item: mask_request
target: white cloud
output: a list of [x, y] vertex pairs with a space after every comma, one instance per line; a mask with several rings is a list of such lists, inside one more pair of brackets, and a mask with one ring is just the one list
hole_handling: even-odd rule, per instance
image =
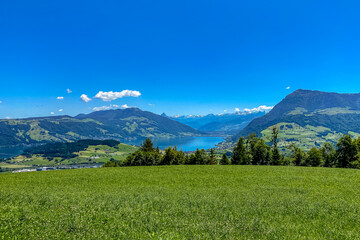
[[0, 104], [4, 102], [0, 101]]
[[13, 118], [10, 117], [8, 116], [5, 118], [8, 119], [8, 120]]
[[62, 109], [57, 110], [60, 112], [61, 112], [64, 110]]
[[83, 94], [80, 96], [80, 97], [82, 101], [86, 103], [90, 101], [91, 101], [91, 97], [90, 99], [87, 95]]
[[154, 104], [148, 103], [150, 104], [147, 105], [152, 106], [156, 105]]
[[289, 86], [285, 88], [288, 90], [291, 88]]
[[63, 100], [65, 98], [61, 96], [59, 96], [58, 98], [57, 96], [57, 100]]
[[121, 104], [121, 108], [126, 108], [124, 109], [129, 108], [131, 108], [126, 104], [122, 105]]
[[247, 108], [244, 109], [244, 112], [253, 113], [260, 112], [264, 112], [269, 111], [274, 107], [272, 106], [261, 105], [261, 106], [254, 108], [251, 109]]
[[105, 92], [101, 91], [96, 94], [94, 98], [101, 99], [104, 101], [111, 101], [115, 100], [119, 98], [128, 97], [138, 97], [142, 94], [138, 91], [126, 90], [124, 90], [120, 92], [112, 92], [114, 91]]
[[54, 112], [50, 112], [51, 115], [54, 115]]
[[73, 92], [68, 88], [67, 90], [66, 90], [68, 94]]
[[100, 111], [105, 110], [116, 109], [120, 107], [117, 105], [110, 105], [108, 106], [95, 107], [91, 110], [96, 111]]
[[240, 112], [240, 109], [239, 108], [235, 108], [235, 112]]

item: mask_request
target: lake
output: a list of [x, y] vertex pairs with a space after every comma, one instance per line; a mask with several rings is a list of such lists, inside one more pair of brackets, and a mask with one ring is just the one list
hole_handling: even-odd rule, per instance
[[[184, 151], [194, 151], [198, 148], [200, 149], [204, 148], [205, 149], [209, 149], [214, 147], [219, 143], [223, 141], [224, 141], [224, 139], [220, 137], [184, 137], [182, 138], [174, 138], [156, 139], [152, 139], [154, 143], [154, 147], [159, 146], [160, 149], [164, 149], [170, 146], [174, 147], [176, 145], [179, 150], [181, 149]], [[130, 144], [139, 146], [142, 142], [144, 140], [136, 140], [138, 141], [127, 142], [123, 142]]]
[[[181, 138], [175, 138], [157, 139], [153, 139], [154, 147], [159, 146], [160, 149], [164, 149], [170, 146], [174, 147], [176, 145], [179, 150], [181, 149], [184, 151], [195, 151], [197, 148], [202, 149], [202, 148], [207, 149], [213, 148], [217, 144], [223, 141], [223, 138], [219, 137], [185, 137]], [[8, 147], [0, 147], [0, 159], [4, 158], [8, 158], [16, 156], [22, 153], [22, 152], [26, 147], [22, 146]], [[123, 141], [123, 143], [135, 145], [139, 146], [143, 142], [143, 138], [142, 140], [138, 140], [129, 142]]]

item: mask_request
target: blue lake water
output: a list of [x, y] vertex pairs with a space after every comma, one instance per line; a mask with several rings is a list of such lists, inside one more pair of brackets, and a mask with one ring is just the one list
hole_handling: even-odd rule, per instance
[[[200, 149], [204, 148], [205, 149], [209, 149], [215, 147], [219, 143], [223, 141], [223, 138], [219, 137], [187, 137], [185, 138], [175, 138], [157, 139], [153, 139], [154, 147], [159, 146], [160, 149], [164, 149], [170, 146], [174, 147], [176, 145], [179, 150], [181, 149], [184, 151], [194, 151], [198, 148]], [[14, 147], [0, 147], [0, 159], [4, 158], [8, 158], [16, 156], [22, 153], [22, 151], [27, 147], [21, 146]], [[137, 141], [128, 142], [124, 141], [123, 143], [125, 143], [139, 146], [144, 140], [135, 140]]]
[[[219, 143], [223, 141], [223, 138], [219, 137], [188, 137], [184, 138], [176, 138], [156, 139], [152, 139], [154, 143], [154, 147], [159, 146], [160, 149], [164, 149], [170, 146], [172, 147], [177, 146], [178, 150], [182, 149], [184, 151], [194, 151], [198, 148], [200, 149], [204, 148], [205, 149], [209, 149], [214, 147]], [[135, 145], [139, 145], [141, 144], [143, 140], [138, 140], [133, 142], [129, 142], [127, 143]]]

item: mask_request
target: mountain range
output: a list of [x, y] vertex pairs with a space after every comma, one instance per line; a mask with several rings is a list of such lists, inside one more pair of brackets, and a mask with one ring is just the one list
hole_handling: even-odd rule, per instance
[[171, 119], [187, 125], [200, 131], [213, 133], [217, 133], [223, 135], [232, 135], [237, 133], [245, 127], [254, 119], [263, 116], [265, 113], [265, 111], [258, 111], [254, 112], [240, 112], [221, 114], [196, 115], [189, 115], [175, 116], [169, 117], [164, 114], [162, 115]]
[[99, 111], [88, 114], [81, 114], [75, 117], [67, 116], [58, 116], [20, 119], [6, 119], [0, 120], [0, 145], [12, 145], [70, 141], [89, 138], [98, 139], [116, 139], [122, 141], [149, 137], [153, 138], [193, 136], [202, 134], [201, 132], [181, 123], [162, 116], [135, 108], [122, 109]]
[[164, 114], [160, 115], [134, 108], [98, 111], [87, 114], [81, 114], [74, 117], [68, 116], [59, 116], [17, 119], [6, 119], [0, 120], [0, 146], [10, 146], [14, 145], [72, 141], [83, 139], [114, 139], [122, 141], [131, 141], [148, 137], [153, 138], [166, 138], [192, 136], [208, 136], [218, 134], [224, 136], [230, 136], [224, 145], [231, 146], [242, 136], [246, 136], [251, 133], [255, 133], [266, 140], [270, 140], [271, 129], [274, 125], [280, 129], [279, 140], [279, 146], [286, 147], [290, 142], [294, 142], [299, 146], [305, 149], [321, 145], [325, 142], [335, 143], [344, 134], [350, 134], [354, 136], [360, 136], [360, 94], [343, 94], [299, 89], [288, 95], [269, 112], [260, 111], [254, 112], [238, 112], [230, 114], [216, 114], [189, 116], [179, 116], [169, 117]]
[[350, 134], [354, 136], [360, 136], [360, 94], [345, 94], [306, 90], [299, 89], [295, 91], [287, 96], [268, 113], [261, 117], [253, 120], [242, 130], [229, 140], [234, 142], [241, 136], [246, 136], [253, 132], [261, 136], [267, 140], [270, 136], [270, 130], [272, 126], [277, 126], [280, 130], [279, 138], [283, 145], [293, 141], [297, 143], [300, 147], [307, 149], [314, 146], [319, 146], [326, 141], [334, 143], [344, 134]]

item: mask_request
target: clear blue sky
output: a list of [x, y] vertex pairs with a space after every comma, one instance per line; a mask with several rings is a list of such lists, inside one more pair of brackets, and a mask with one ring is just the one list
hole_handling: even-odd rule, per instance
[[[93, 107], [125, 104], [158, 113], [177, 114], [196, 114], [215, 113], [265, 105], [274, 105], [289, 93], [297, 88], [342, 92], [360, 92], [360, 1], [289, 1], [223, 1], [200, 0], [144, 1], [91, 1], [49, 1], [20, 1], [1, 1], [0, 10], [0, 118], [11, 117], [45, 116], [51, 113], [75, 115], [82, 112], [90, 112]], [[120, 92], [127, 89], [141, 92], [141, 97], [125, 97], [109, 102], [92, 98], [100, 91]], [[79, 99], [84, 94], [93, 99], [86, 103]], [[64, 100], [56, 100], [60, 96], [64, 96]], [[65, 92], [69, 88], [73, 93]]]

